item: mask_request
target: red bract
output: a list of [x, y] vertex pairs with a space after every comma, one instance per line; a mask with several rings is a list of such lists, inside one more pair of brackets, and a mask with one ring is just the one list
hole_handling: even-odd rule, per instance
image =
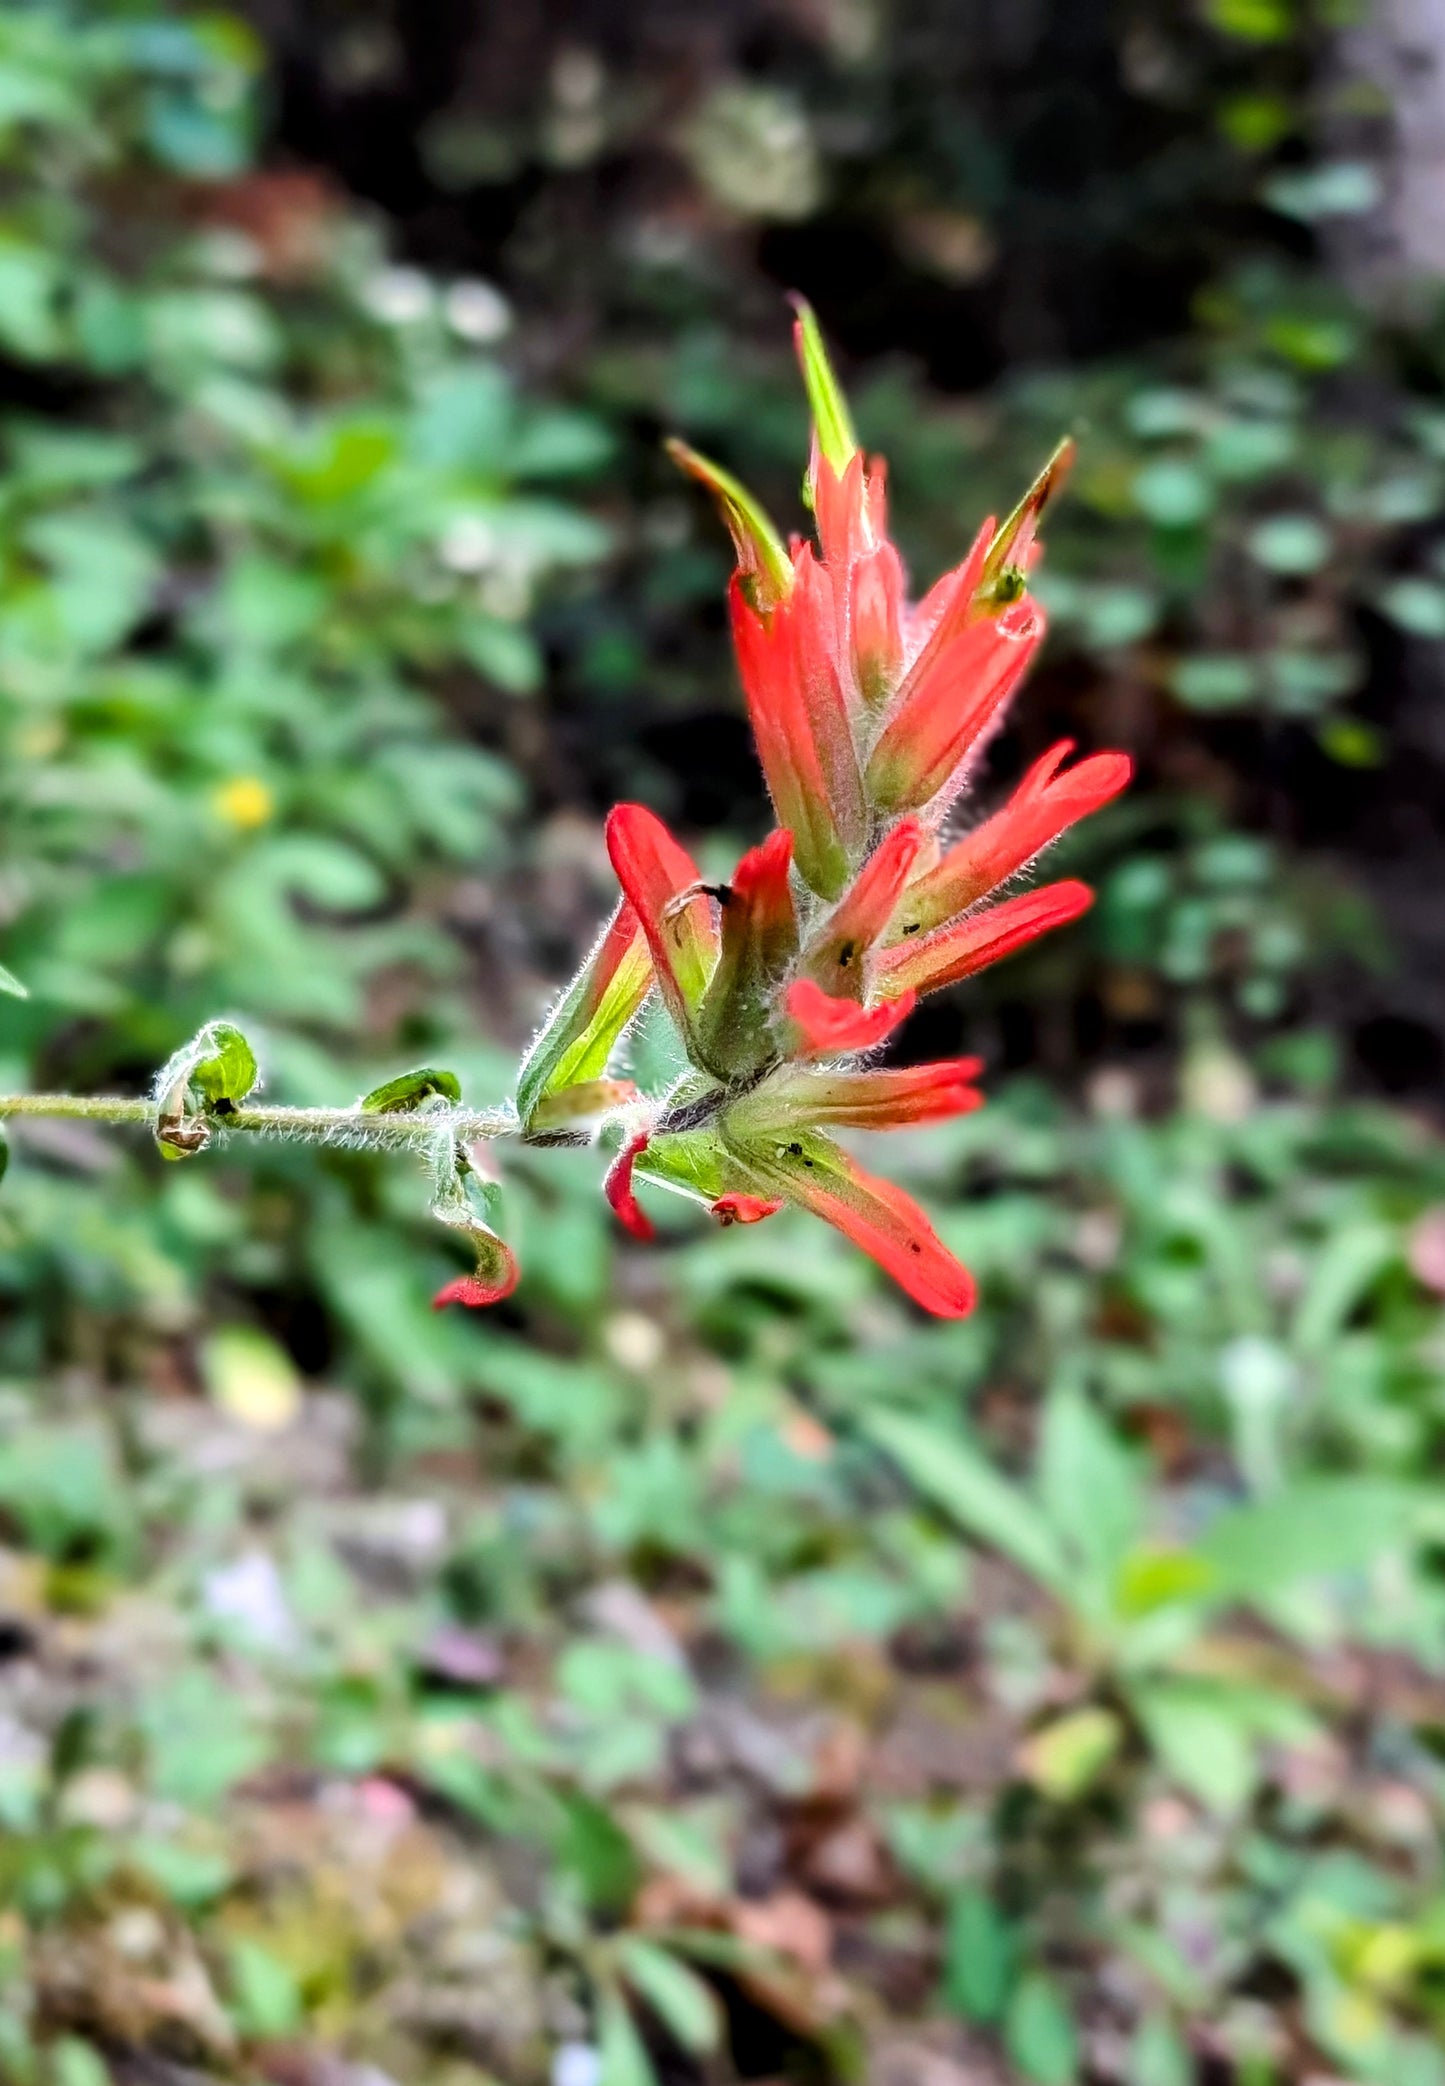
[[[1003, 526], [985, 523], [963, 561], [910, 607], [903, 565], [887, 534], [887, 470], [862, 452], [812, 314], [800, 306], [796, 339], [815, 426], [806, 482], [819, 548], [785, 538], [738, 480], [679, 443], [672, 454], [718, 501], [738, 554], [729, 604], [743, 690], [779, 825], [722, 883], [704, 883], [690, 854], [643, 805], [619, 805], [607, 821], [607, 844], [625, 902], [526, 1059], [517, 1108], [526, 1135], [574, 1137], [601, 1110], [621, 1134], [605, 1191], [621, 1222], [640, 1239], [654, 1236], [634, 1190], [639, 1177], [701, 1201], [722, 1225], [754, 1224], [791, 1203], [820, 1216], [873, 1256], [924, 1309], [955, 1317], [971, 1308], [975, 1286], [909, 1195], [868, 1173], [828, 1133], [930, 1126], [980, 1106], [977, 1059], [881, 1070], [862, 1063], [905, 1021], [918, 996], [967, 977], [1081, 913], [1092, 900], [1087, 886], [1069, 879], [990, 905], [980, 905], [1077, 820], [1107, 803], [1129, 780], [1128, 757], [1104, 752], [1066, 768], [1067, 740], [1037, 762], [1003, 808], [949, 848], [938, 837], [949, 810], [1044, 636], [1044, 614], [1028, 592], [1040, 515], [1068, 469], [1073, 445], [1062, 443]], [[669, 1093], [649, 1099], [607, 1074], [650, 975], [690, 1065]], [[472, 1303], [506, 1274], [493, 1260], [441, 1295]], [[468, 1216], [481, 1259], [493, 1250]]]

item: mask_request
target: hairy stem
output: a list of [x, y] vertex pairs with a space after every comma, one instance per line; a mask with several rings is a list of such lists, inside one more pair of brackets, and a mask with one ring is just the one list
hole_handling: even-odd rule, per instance
[[[463, 1143], [499, 1138], [515, 1129], [515, 1119], [506, 1109], [472, 1110], [453, 1108], [401, 1113], [364, 1112], [358, 1107], [339, 1109], [274, 1106], [242, 1106], [228, 1114], [203, 1118], [214, 1132], [249, 1132], [322, 1144], [424, 1146], [441, 1130]], [[0, 1097], [0, 1118], [63, 1118], [155, 1128], [158, 1116], [158, 1102], [148, 1098], [37, 1094]]]

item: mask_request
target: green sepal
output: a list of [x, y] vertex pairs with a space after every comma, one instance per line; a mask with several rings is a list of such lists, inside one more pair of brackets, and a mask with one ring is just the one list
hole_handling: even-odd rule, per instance
[[745, 588], [750, 587], [750, 605], [764, 612], [789, 593], [793, 583], [793, 566], [785, 543], [762, 506], [732, 474], [675, 437], [664, 445], [673, 461], [712, 495], [732, 538]]
[[541, 1100], [602, 1079], [621, 1036], [636, 1015], [652, 983], [652, 970], [645, 937], [630, 907], [625, 902], [617, 908], [578, 971], [554, 1005], [522, 1061], [517, 1078], [516, 1108], [524, 1129], [529, 1131]]
[[1019, 570], [1046, 507], [1063, 486], [1071, 470], [1078, 446], [1070, 435], [1060, 440], [1024, 496], [997, 530], [986, 553], [977, 594], [992, 605], [1003, 606], [1019, 598], [1026, 584], [1026, 570]]
[[432, 1067], [421, 1067], [397, 1076], [375, 1088], [363, 1097], [359, 1105], [362, 1112], [385, 1114], [414, 1112], [436, 1096], [457, 1104], [462, 1098], [460, 1082], [453, 1072]]
[[28, 998], [28, 989], [7, 969], [0, 964], [0, 992], [22, 999]]
[[795, 341], [820, 452], [836, 476], [841, 476], [860, 447], [845, 396], [832, 367], [816, 316], [808, 302], [800, 297], [793, 299], [796, 314]]

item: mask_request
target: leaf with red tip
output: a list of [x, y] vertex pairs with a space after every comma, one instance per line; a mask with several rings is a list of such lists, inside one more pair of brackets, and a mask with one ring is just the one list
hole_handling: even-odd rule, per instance
[[697, 865], [654, 813], [638, 804], [623, 804], [613, 808], [606, 823], [606, 842], [613, 867], [646, 936], [659, 989], [678, 1028], [687, 1037], [717, 960], [718, 938], [711, 900], [703, 889]]
[[791, 590], [794, 575], [786, 545], [763, 508], [734, 476], [675, 437], [664, 445], [673, 461], [713, 496], [734, 543], [740, 579], [752, 604], [760, 610], [771, 608]]
[[1030, 891], [936, 931], [899, 944], [883, 953], [876, 967], [876, 988], [882, 995], [923, 993], [938, 990], [993, 964], [1039, 936], [1080, 916], [1093, 901], [1091, 888], [1076, 880], [1065, 880]]
[[834, 1056], [870, 1050], [886, 1039], [911, 1013], [917, 996], [908, 993], [890, 994], [887, 1000], [870, 1008], [829, 995], [811, 979], [799, 979], [789, 988], [785, 1001], [786, 1012], [796, 1034], [793, 1055]]
[[801, 1128], [786, 1139], [736, 1141], [725, 1131], [738, 1157], [764, 1193], [795, 1202], [830, 1223], [875, 1260], [924, 1308], [943, 1317], [961, 1317], [972, 1309], [977, 1295], [973, 1279], [941, 1242], [920, 1207], [898, 1186], [869, 1174], [829, 1138]]
[[630, 902], [621, 902], [576, 975], [555, 1004], [523, 1060], [518, 1074], [517, 1110], [525, 1129], [531, 1126], [543, 1097], [559, 1095], [569, 1087], [601, 1079], [613, 1050], [647, 994], [652, 981], [652, 965], [642, 925]]
[[740, 1192], [724, 1194], [710, 1205], [710, 1212], [724, 1228], [735, 1224], [752, 1225], [778, 1213], [785, 1206], [782, 1199], [768, 1199]]
[[905, 817], [883, 837], [829, 917], [819, 927], [802, 954], [802, 968], [832, 996], [862, 1000], [866, 986], [866, 958], [889, 925], [926, 837], [919, 820]]
[[902, 670], [906, 580], [901, 558], [891, 542], [884, 541], [855, 559], [848, 577], [847, 625], [854, 675], [864, 707], [876, 711], [894, 693]]
[[443, 1140], [435, 1162], [432, 1216], [465, 1235], [478, 1262], [474, 1275], [460, 1277], [443, 1287], [432, 1300], [436, 1309], [455, 1301], [477, 1309], [502, 1300], [516, 1289], [520, 1271], [514, 1254], [493, 1227], [499, 1196], [498, 1184], [483, 1177], [472, 1151]]
[[1023, 676], [1043, 636], [1046, 622], [1038, 605], [1026, 596], [997, 614], [974, 617], [948, 636], [931, 640], [904, 679], [867, 766], [867, 785], [872, 803], [885, 810], [919, 809], [937, 799], [997, 720]]
[[633, 1183], [633, 1170], [638, 1157], [646, 1150], [649, 1142], [648, 1132], [640, 1132], [628, 1140], [618, 1152], [605, 1178], [604, 1191], [607, 1200], [624, 1228], [640, 1241], [650, 1241], [655, 1238], [655, 1227], [637, 1200]]
[[909, 887], [889, 934], [893, 942], [949, 921], [1013, 876], [1072, 825], [1102, 807], [1129, 784], [1133, 764], [1128, 755], [1114, 751], [1095, 754], [1065, 770], [1062, 765], [1074, 743], [1065, 739], [1054, 746], [1029, 770], [1008, 802]]
[[732, 1107], [728, 1122], [745, 1124], [749, 1134], [784, 1133], [791, 1124], [801, 1123], [828, 1129], [852, 1128], [873, 1131], [907, 1128], [973, 1111], [983, 1104], [983, 1096], [972, 1083], [984, 1068], [981, 1058], [966, 1057], [913, 1067], [840, 1072], [827, 1069], [782, 1068]]
[[513, 1293], [521, 1276], [514, 1254], [502, 1247], [503, 1264], [497, 1272], [484, 1278], [481, 1274], [457, 1277], [437, 1291], [432, 1299], [432, 1309], [440, 1309], [454, 1303], [471, 1308], [485, 1308], [502, 1301]]
[[797, 952], [798, 926], [790, 879], [792, 834], [780, 828], [742, 858], [721, 897], [721, 953], [697, 1020], [697, 1052], [703, 1065], [725, 1081], [745, 1077], [777, 1057], [777, 1045], [772, 1030], [774, 994]]

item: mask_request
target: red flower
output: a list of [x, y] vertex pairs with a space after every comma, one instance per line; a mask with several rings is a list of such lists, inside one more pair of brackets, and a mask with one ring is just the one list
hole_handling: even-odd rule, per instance
[[[963, 979], [1082, 912], [1092, 900], [1086, 885], [1067, 880], [981, 906], [1075, 821], [1106, 804], [1129, 780], [1127, 756], [1100, 753], [1066, 769], [1067, 740], [1034, 765], [1006, 805], [951, 848], [940, 850], [940, 826], [1044, 636], [1044, 615], [1028, 591], [1039, 519], [1070, 465], [1072, 444], [1063, 443], [1002, 527], [985, 522], [964, 561], [910, 607], [902, 562], [887, 534], [887, 470], [862, 452], [811, 311], [800, 305], [796, 338], [815, 425], [806, 485], [819, 547], [785, 540], [752, 496], [725, 471], [678, 443], [672, 453], [717, 499], [738, 554], [729, 603], [742, 687], [780, 826], [742, 859], [729, 882], [712, 885], [652, 811], [625, 803], [609, 815], [606, 841], [625, 901], [525, 1060], [517, 1110], [529, 1135], [577, 1135], [588, 1120], [623, 1123], [623, 1140], [606, 1177], [607, 1200], [635, 1237], [654, 1236], [634, 1187], [640, 1177], [700, 1200], [722, 1224], [757, 1223], [790, 1202], [823, 1218], [868, 1252], [928, 1311], [956, 1317], [972, 1307], [975, 1286], [909, 1195], [868, 1173], [828, 1133], [931, 1125], [980, 1106], [976, 1058], [891, 1070], [861, 1064], [906, 1018], [919, 995]], [[610, 1056], [652, 979], [690, 1064], [669, 1095], [645, 1104], [610, 1074]], [[478, 1184], [462, 1169], [437, 1208], [472, 1233], [483, 1265], [440, 1297], [479, 1303], [513, 1281], [475, 1204]]]

